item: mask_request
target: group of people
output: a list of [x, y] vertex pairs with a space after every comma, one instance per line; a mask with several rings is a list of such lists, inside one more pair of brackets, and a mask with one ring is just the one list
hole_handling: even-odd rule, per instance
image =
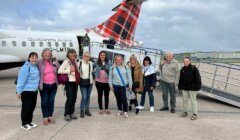
[[[20, 70], [17, 80], [17, 87], [16, 85], [17, 96], [22, 102], [21, 118], [22, 122], [21, 129], [29, 130], [37, 126], [36, 124], [32, 122], [33, 114], [36, 105], [38, 90], [39, 90], [41, 98], [41, 106], [44, 125], [55, 124], [55, 121], [53, 117], [55, 96], [57, 92], [57, 88], [60, 82], [59, 77], [64, 75], [68, 78], [65, 83], [66, 100], [65, 105], [64, 120], [69, 121], [74, 120], [78, 118], [75, 112], [75, 105], [77, 97], [78, 87], [80, 87], [81, 96], [80, 111], [80, 117], [83, 118], [86, 116], [92, 116], [89, 105], [93, 84], [95, 84], [98, 95], [99, 114], [111, 114], [109, 107], [109, 94], [111, 90], [115, 94], [118, 111], [116, 116], [128, 117], [128, 111], [132, 110], [133, 103], [135, 107], [135, 113], [139, 114], [140, 110], [145, 108], [144, 107], [146, 95], [148, 92], [150, 108], [150, 112], [154, 112], [154, 91], [156, 83], [156, 71], [154, 66], [151, 61], [150, 57], [146, 56], [143, 60], [143, 64], [140, 64], [136, 56], [132, 54], [127, 64], [125, 64], [123, 56], [119, 55], [115, 56], [113, 63], [109, 60], [106, 51], [101, 51], [96, 62], [94, 63], [90, 61], [90, 54], [87, 52], [83, 53], [83, 58], [78, 63], [76, 50], [72, 49], [68, 50], [66, 58], [61, 65], [58, 62], [52, 55], [51, 50], [46, 48], [41, 52], [42, 59], [38, 61], [38, 54], [34, 52], [30, 53], [28, 59]], [[181, 115], [181, 117], [187, 117], [188, 98], [190, 97], [192, 103], [193, 113], [191, 119], [194, 120], [197, 118], [197, 110], [196, 91], [201, 88], [201, 78], [198, 70], [195, 66], [191, 64], [190, 58], [186, 57], [183, 59], [184, 66], [180, 71], [178, 63], [173, 57], [173, 53], [166, 53], [166, 58], [160, 66], [160, 83], [163, 94], [162, 96], [164, 105], [160, 110], [161, 111], [169, 110], [168, 103], [168, 94], [170, 93], [170, 108], [171, 113], [175, 113], [176, 103], [176, 88], [182, 90], [183, 96], [184, 111]], [[140, 106], [137, 99], [137, 98], [137, 94], [141, 96]], [[103, 105], [103, 95], [104, 97], [104, 108]]]

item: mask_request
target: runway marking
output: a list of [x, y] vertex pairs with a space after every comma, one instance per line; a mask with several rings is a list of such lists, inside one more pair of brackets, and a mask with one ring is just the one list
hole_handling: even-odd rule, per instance
[[71, 122], [66, 122], [63, 126], [52, 135], [49, 139], [50, 140], [51, 140], [62, 130]]
[[[240, 111], [238, 112], [233, 112], [217, 111], [209, 111], [205, 110], [207, 111], [198, 111], [199, 114], [211, 114], [215, 115], [213, 114], [219, 115], [217, 114], [228, 115], [240, 115]], [[10, 109], [19, 108], [19, 111], [3, 111], [4, 114], [15, 114], [20, 113], [20, 110], [21, 106], [12, 106], [4, 105], [0, 105], [0, 110], [6, 109], [8, 108]], [[66, 107], [60, 106], [55, 106], [55, 109], [63, 109]], [[96, 107], [91, 107], [91, 110], [97, 111], [99, 109], [96, 105]], [[117, 110], [117, 108], [115, 107], [113, 107], [108, 109], [112, 110]], [[179, 110], [181, 109], [177, 110], [176, 109], [177, 113], [183, 112], [183, 110]], [[36, 109], [41, 109], [41, 107], [40, 106], [36, 106]], [[140, 110], [146, 112], [150, 110], [147, 109], [143, 109], [145, 110]], [[158, 110], [154, 111], [160, 113], [160, 111], [156, 111]], [[60, 112], [56, 110], [55, 112]], [[40, 113], [35, 113], [38, 114], [42, 114]]]

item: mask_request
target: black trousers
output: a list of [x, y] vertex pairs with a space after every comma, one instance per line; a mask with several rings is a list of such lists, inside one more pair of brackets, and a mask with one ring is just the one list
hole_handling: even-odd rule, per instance
[[26, 91], [22, 92], [21, 96], [22, 106], [21, 115], [22, 125], [24, 125], [28, 124], [32, 122], [33, 114], [34, 111], [36, 106], [37, 98], [37, 91], [33, 92], [35, 91]]
[[115, 86], [113, 85], [114, 90], [114, 94], [116, 98], [118, 109], [118, 111], [121, 111], [128, 112], [128, 105], [126, 91], [126, 87], [124, 86]]
[[104, 83], [96, 82], [96, 86], [98, 94], [98, 99], [99, 109], [101, 110], [103, 109], [102, 100], [104, 94], [105, 104], [105, 109], [108, 110], [109, 102], [109, 96], [110, 88], [108, 83]]
[[74, 113], [75, 109], [75, 105], [77, 97], [78, 86], [79, 85], [74, 82], [69, 82], [65, 84], [66, 95], [67, 99], [65, 105], [65, 111], [64, 116], [68, 115], [72, 115]]

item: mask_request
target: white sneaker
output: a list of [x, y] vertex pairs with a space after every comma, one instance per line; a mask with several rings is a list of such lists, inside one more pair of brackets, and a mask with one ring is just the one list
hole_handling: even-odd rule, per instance
[[126, 112], [125, 111], [123, 117], [126, 118], [128, 118], [128, 113]]
[[141, 110], [144, 109], [144, 107], [140, 105], [141, 106], [137, 106], [139, 107], [137, 108]]
[[119, 112], [115, 115], [117, 116], [121, 116], [123, 112], [121, 111], [117, 111]]
[[27, 124], [28, 125], [22, 125], [21, 128], [25, 130], [29, 130], [33, 128], [31, 126]]
[[150, 112], [154, 112], [154, 107], [152, 105], [150, 108]]
[[33, 123], [30, 123], [29, 126], [33, 128], [37, 127], [37, 124]]

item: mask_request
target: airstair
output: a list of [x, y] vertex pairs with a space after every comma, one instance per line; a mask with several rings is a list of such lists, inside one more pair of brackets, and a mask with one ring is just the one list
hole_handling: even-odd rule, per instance
[[228, 103], [235, 106], [240, 107], [240, 65], [232, 64], [219, 63], [205, 62], [197, 62], [196, 65], [198, 68], [200, 72], [203, 84], [201, 90], [199, 94], [205, 95], [212, 98]]

